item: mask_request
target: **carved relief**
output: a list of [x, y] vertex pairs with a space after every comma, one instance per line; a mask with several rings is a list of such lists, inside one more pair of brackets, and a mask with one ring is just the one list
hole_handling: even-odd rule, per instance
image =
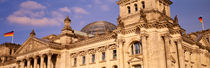
[[99, 47], [98, 50], [99, 52], [103, 52], [106, 51], [106, 47], [104, 45], [103, 47]]
[[42, 48], [47, 47], [45, 45], [39, 42], [32, 40], [29, 42], [28, 43], [28, 44], [23, 45], [23, 47], [21, 51], [20, 50], [19, 54], [29, 53], [28, 52], [36, 50]]
[[89, 52], [89, 54], [93, 54], [97, 52], [96, 51], [95, 49], [91, 49], [87, 52]]
[[108, 48], [111, 50], [116, 49], [118, 46], [114, 44], [111, 45], [110, 44]]
[[70, 55], [72, 58], [75, 58], [79, 55], [77, 53], [73, 53]]
[[78, 54], [81, 56], [83, 56], [87, 54], [87, 52], [83, 51], [82, 51]]

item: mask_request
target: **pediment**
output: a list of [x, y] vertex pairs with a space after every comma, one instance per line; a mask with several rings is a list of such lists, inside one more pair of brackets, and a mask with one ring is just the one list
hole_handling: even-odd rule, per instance
[[15, 54], [17, 55], [22, 54], [24, 54], [38, 50], [40, 50], [49, 46], [45, 43], [41, 42], [37, 39], [33, 38], [29, 38], [29, 39], [25, 41], [21, 47], [19, 48]]
[[129, 62], [136, 62], [143, 61], [143, 58], [135, 56], [133, 57], [132, 58], [127, 61]]

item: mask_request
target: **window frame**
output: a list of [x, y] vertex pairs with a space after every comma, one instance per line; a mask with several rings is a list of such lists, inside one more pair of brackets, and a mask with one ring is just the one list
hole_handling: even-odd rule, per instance
[[[139, 55], [143, 53], [142, 43], [137, 41], [133, 43], [132, 43], [130, 47], [131, 47], [131, 55]], [[136, 45], [137, 44], [139, 45]]]
[[90, 55], [92, 56], [92, 60], [91, 58], [92, 63], [95, 63], [95, 54]]
[[145, 3], [145, 1], [142, 1], [141, 4], [142, 4], [142, 8], [145, 9], [146, 8]]
[[102, 61], [104, 61], [106, 60], [106, 52], [102, 52], [101, 55], [102, 53], [102, 59], [101, 57]]
[[74, 62], [73, 66], [76, 66], [77, 64], [77, 58], [74, 58], [73, 64]]
[[117, 59], [117, 50], [115, 48], [113, 51], [113, 59]]
[[82, 56], [82, 64], [85, 64], [86, 62], [86, 56]]
[[135, 10], [136, 11], [138, 11], [138, 4], [134, 4]]
[[127, 7], [128, 14], [131, 14], [131, 8], [132, 7], [128, 6]]

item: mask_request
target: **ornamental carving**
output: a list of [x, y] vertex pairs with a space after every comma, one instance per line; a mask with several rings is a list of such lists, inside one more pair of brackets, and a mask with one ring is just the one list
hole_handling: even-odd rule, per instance
[[72, 53], [70, 56], [73, 58], [77, 57], [79, 55], [76, 53]]
[[103, 46], [101, 47], [99, 47], [98, 50], [99, 52], [103, 52], [106, 51], [107, 47]]
[[117, 49], [118, 46], [114, 44], [110, 45], [109, 46], [108, 48], [111, 50], [116, 49]]
[[91, 49], [87, 51], [89, 52], [87, 53], [92, 54], [96, 53], [96, 50], [95, 49]]
[[87, 52], [83, 51], [82, 51], [78, 53], [80, 54], [78, 55], [83, 56], [87, 54]]
[[31, 51], [38, 50], [38, 49], [46, 47], [44, 44], [42, 44], [39, 42], [32, 40], [29, 42], [28, 43], [28, 44], [23, 45], [22, 50], [18, 53], [20, 54], [27, 53]]

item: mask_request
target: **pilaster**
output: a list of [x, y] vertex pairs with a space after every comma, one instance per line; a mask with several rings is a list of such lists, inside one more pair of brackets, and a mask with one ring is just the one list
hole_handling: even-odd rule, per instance
[[143, 50], [143, 64], [144, 68], [148, 68], [148, 50], [147, 39], [148, 35], [146, 34], [142, 34], [141, 36], [142, 40]]

